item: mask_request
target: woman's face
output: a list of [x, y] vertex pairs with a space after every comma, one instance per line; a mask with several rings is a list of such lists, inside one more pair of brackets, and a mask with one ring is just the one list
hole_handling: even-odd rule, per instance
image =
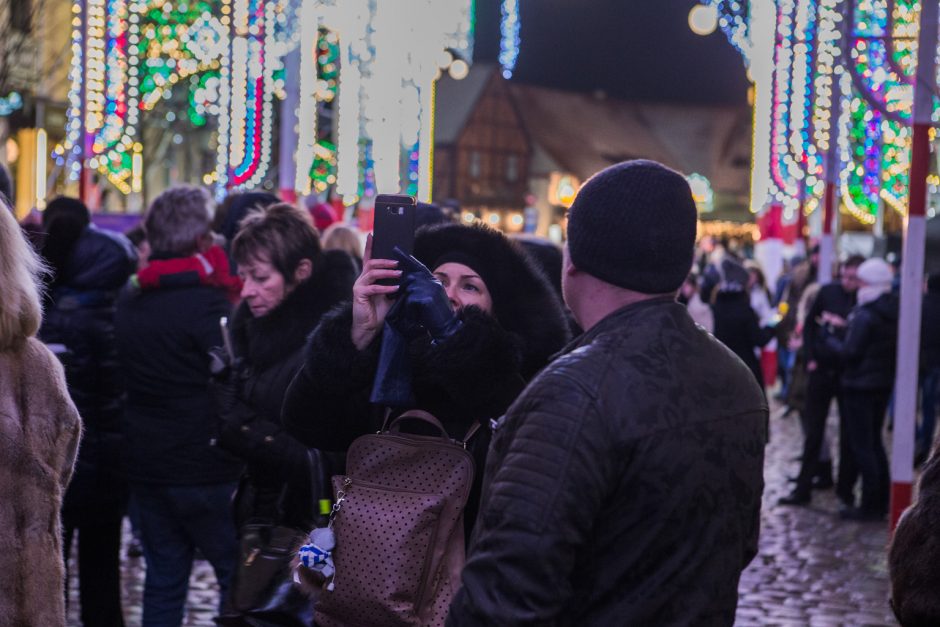
[[452, 307], [456, 311], [467, 306], [476, 306], [488, 314], [492, 314], [492, 298], [484, 282], [476, 272], [467, 266], [459, 263], [449, 262], [441, 265], [434, 271], [434, 275], [443, 285]]
[[292, 289], [287, 285], [283, 275], [275, 269], [268, 260], [254, 259], [248, 262], [239, 264], [238, 271], [239, 276], [243, 282], [241, 297], [247, 304], [253, 316], [257, 318], [265, 316], [278, 306]]

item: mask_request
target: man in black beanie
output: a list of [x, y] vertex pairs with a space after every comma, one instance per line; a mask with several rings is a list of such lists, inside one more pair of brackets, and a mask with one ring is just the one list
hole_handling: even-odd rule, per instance
[[462, 581], [449, 613], [448, 626], [553, 624], [586, 626], [674, 624], [730, 625], [734, 622], [740, 573], [757, 553], [767, 408], [764, 396], [745, 364], [695, 323], [674, 297], [692, 266], [697, 214], [685, 177], [653, 161], [637, 160], [617, 164], [595, 175], [582, 187], [570, 211], [563, 274], [563, 296], [585, 333], [570, 344], [530, 385], [496, 425], [486, 466], [482, 504]]

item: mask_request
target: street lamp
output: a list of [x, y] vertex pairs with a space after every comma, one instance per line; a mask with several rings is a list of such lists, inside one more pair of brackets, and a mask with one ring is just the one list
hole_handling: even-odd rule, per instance
[[690, 11], [688, 17], [689, 28], [697, 35], [705, 36], [709, 35], [715, 31], [717, 26], [717, 11], [714, 6], [701, 4], [696, 4]]

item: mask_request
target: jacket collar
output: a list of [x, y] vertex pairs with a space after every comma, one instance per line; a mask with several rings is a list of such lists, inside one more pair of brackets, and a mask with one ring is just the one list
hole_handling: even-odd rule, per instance
[[677, 302], [674, 295], [670, 294], [627, 305], [609, 314], [590, 329], [574, 339], [553, 357], [553, 359], [574, 351], [579, 348], [590, 344], [600, 335], [614, 329], [624, 327], [636, 319], [658, 308], [673, 305], [680, 307], [684, 307]]

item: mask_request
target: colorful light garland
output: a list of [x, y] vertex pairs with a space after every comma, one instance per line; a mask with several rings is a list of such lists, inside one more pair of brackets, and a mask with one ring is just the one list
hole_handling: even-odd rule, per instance
[[[743, 54], [756, 83], [754, 169], [752, 208], [763, 206], [769, 199], [790, 206], [802, 195], [807, 207], [818, 205], [824, 188], [825, 161], [835, 137], [838, 142], [839, 181], [845, 210], [864, 224], [873, 224], [882, 204], [901, 214], [906, 213], [910, 150], [910, 123], [919, 5], [918, 0], [778, 0], [762, 3], [751, 2], [746, 9], [741, 2], [715, 0], [720, 24], [730, 42]], [[769, 4], [777, 14], [772, 65], [763, 61], [766, 47], [753, 32]], [[769, 179], [760, 177], [765, 157], [769, 167]], [[773, 98], [760, 97], [769, 82]], [[940, 106], [934, 105], [934, 120], [940, 119]], [[769, 128], [765, 139], [761, 138], [763, 128]]]
[[[143, 164], [140, 127], [143, 115], [171, 98], [174, 89], [185, 89], [189, 122], [196, 127], [211, 125], [217, 130], [218, 150], [215, 170], [203, 176], [204, 183], [216, 185], [219, 195], [232, 188], [257, 186], [267, 175], [272, 144], [275, 98], [285, 98], [289, 78], [283, 59], [300, 45], [300, 88], [295, 183], [302, 192], [322, 192], [332, 184], [350, 202], [374, 192], [376, 175], [383, 190], [397, 191], [401, 176], [412, 191], [415, 176], [429, 195], [431, 119], [436, 60], [445, 49], [468, 61], [472, 56], [473, 0], [412, 0], [403, 6], [388, 0], [79, 0], [73, 3], [71, 89], [66, 141], [53, 152], [58, 164], [68, 163], [69, 176], [77, 179], [83, 158], [124, 194], [140, 190]], [[331, 107], [336, 144], [319, 136], [321, 107]], [[407, 119], [397, 105], [410, 93]], [[172, 122], [177, 113], [169, 110], [165, 117]]]

